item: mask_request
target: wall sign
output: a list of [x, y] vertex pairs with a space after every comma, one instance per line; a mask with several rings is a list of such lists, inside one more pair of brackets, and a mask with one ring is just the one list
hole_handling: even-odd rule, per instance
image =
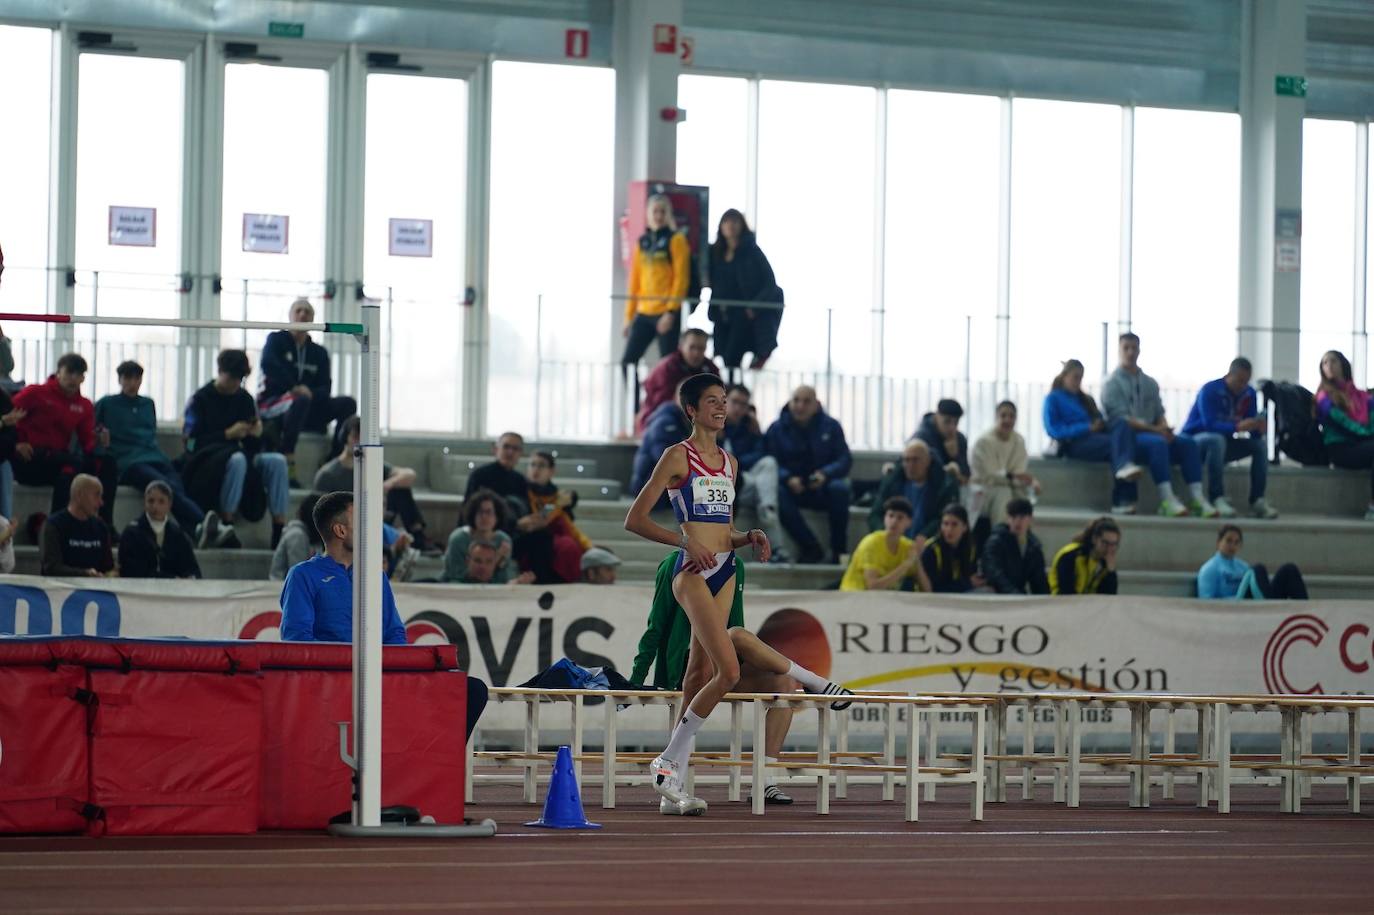
[[246, 252], [280, 254], [286, 254], [289, 250], [289, 216], [284, 215], [244, 213], [243, 220], [242, 250]]
[[659, 23], [653, 27], [653, 47], [655, 53], [678, 54], [677, 28], [676, 24], [667, 24]]
[[565, 34], [565, 57], [575, 59], [584, 59], [588, 57], [589, 47], [589, 29], [566, 29]]
[[1299, 272], [1301, 267], [1301, 225], [1302, 219], [1301, 210], [1293, 209], [1276, 210], [1275, 233], [1275, 272]]
[[110, 245], [152, 247], [156, 247], [156, 208], [113, 206], [109, 207], [108, 226]]
[[413, 219], [391, 218], [389, 222], [389, 256], [432, 257], [433, 235], [432, 231], [433, 221], [428, 219]]

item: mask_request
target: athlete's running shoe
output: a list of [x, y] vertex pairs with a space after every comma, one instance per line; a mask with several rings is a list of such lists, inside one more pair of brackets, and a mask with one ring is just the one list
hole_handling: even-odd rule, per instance
[[666, 800], [679, 806], [691, 798], [685, 788], [685, 769], [679, 762], [659, 756], [653, 760], [650, 767], [653, 775], [653, 784], [656, 791]]
[[699, 798], [688, 796], [682, 803], [674, 803], [664, 796], [660, 800], [660, 813], [664, 815], [683, 816], [701, 816], [706, 812], [708, 804]]
[[[791, 805], [793, 802], [793, 798], [782, 791], [780, 787], [775, 784], [768, 784], [764, 790], [764, 802], [768, 805]], [[749, 801], [752, 803], [753, 797], [751, 793]]]
[[[853, 696], [852, 691], [837, 684], [832, 681], [828, 681], [825, 689], [821, 691], [821, 695], [842, 696]], [[838, 701], [831, 703], [830, 707], [832, 710], [839, 711], [847, 708], [853, 703], [850, 701]]]

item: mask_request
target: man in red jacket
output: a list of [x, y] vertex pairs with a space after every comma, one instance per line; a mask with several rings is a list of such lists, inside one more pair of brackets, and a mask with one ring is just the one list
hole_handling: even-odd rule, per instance
[[658, 407], [676, 397], [677, 389], [681, 382], [694, 375], [704, 373], [719, 375], [720, 371], [716, 364], [705, 356], [708, 335], [704, 330], [692, 328], [681, 334], [678, 350], [664, 357], [644, 380], [644, 397], [636, 419], [635, 430], [637, 435], [642, 435], [648, 419]]
[[18, 439], [12, 463], [16, 481], [24, 485], [53, 487], [51, 511], [55, 513], [67, 506], [72, 480], [78, 473], [89, 473], [100, 480], [107, 495], [100, 509], [100, 515], [107, 525], [112, 525], [112, 503], [117, 484], [115, 462], [95, 455], [96, 439], [93, 404], [79, 393], [87, 370], [86, 360], [76, 353], [69, 353], [58, 359], [57, 372], [44, 383], [26, 386], [14, 398], [14, 407], [24, 412], [16, 427]]

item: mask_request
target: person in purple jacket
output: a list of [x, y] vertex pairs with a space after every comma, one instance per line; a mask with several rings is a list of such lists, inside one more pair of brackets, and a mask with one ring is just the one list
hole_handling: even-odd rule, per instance
[[1274, 519], [1279, 514], [1265, 499], [1268, 459], [1266, 417], [1258, 415], [1256, 390], [1250, 386], [1252, 367], [1248, 359], [1238, 357], [1231, 362], [1226, 376], [1207, 383], [1200, 389], [1182, 430], [1197, 442], [1207, 476], [1209, 500], [1223, 518], [1235, 517], [1238, 513], [1224, 495], [1224, 465], [1249, 457], [1250, 461], [1249, 511], [1255, 518]]

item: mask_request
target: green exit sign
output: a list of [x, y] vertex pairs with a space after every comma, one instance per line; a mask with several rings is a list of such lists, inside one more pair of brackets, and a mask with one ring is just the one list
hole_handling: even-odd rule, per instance
[[1307, 93], [1307, 80], [1302, 76], [1278, 75], [1276, 79], [1276, 95], [1285, 96], [1304, 98]]
[[269, 24], [268, 34], [272, 37], [285, 38], [303, 38], [304, 34], [305, 23], [271, 21]]

